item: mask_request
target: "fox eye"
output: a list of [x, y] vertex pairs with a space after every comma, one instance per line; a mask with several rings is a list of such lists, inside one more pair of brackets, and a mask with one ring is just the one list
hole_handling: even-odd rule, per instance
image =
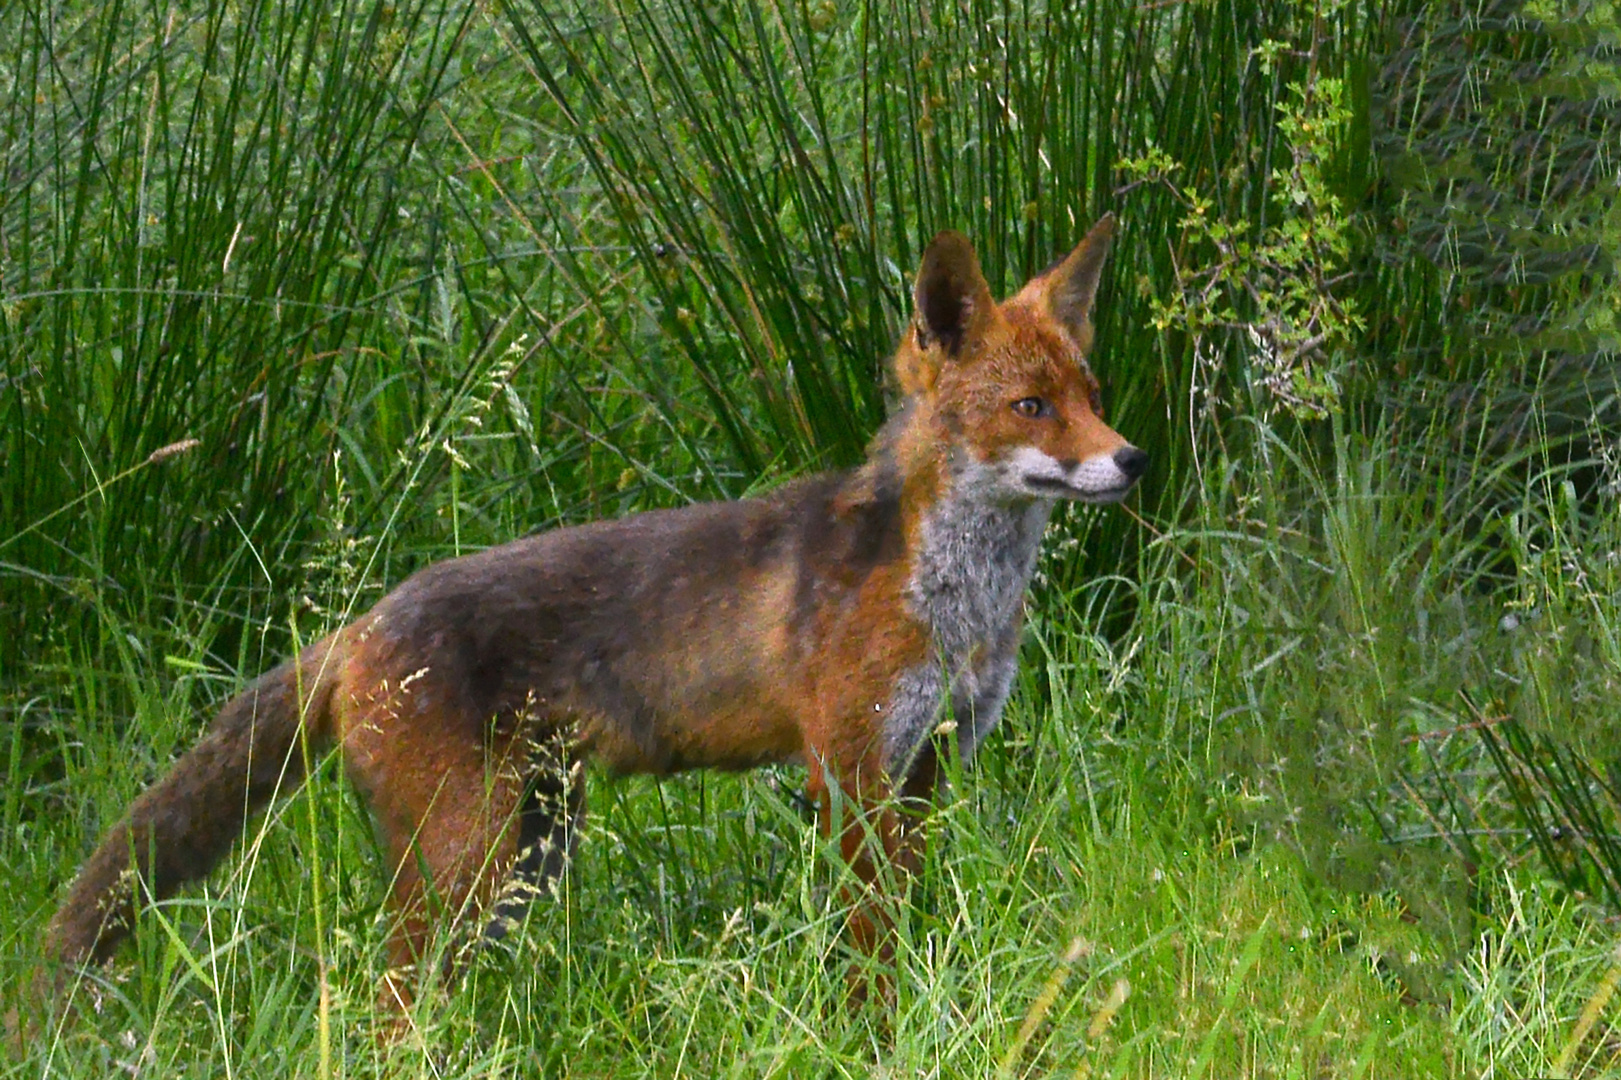
[[1031, 396], [1016, 400], [1012, 404], [1013, 410], [1022, 417], [1032, 419], [1042, 418], [1050, 414], [1051, 406], [1043, 398]]

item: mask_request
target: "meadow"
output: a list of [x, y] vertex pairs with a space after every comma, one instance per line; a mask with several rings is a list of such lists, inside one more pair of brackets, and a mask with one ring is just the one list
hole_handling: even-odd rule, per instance
[[54, 903], [99, 834], [243, 684], [428, 562], [566, 523], [761, 491], [798, 474], [855, 464], [891, 404], [884, 365], [909, 316], [911, 278], [928, 237], [949, 226], [973, 239], [993, 287], [1015, 288], [1111, 210], [1123, 226], [1102, 284], [1094, 361], [1110, 422], [1155, 459], [1130, 503], [1057, 514], [1031, 595], [1021, 674], [1006, 716], [970, 769], [951, 774], [902, 926], [894, 1010], [844, 1008], [839, 863], [810, 826], [795, 769], [590, 782], [591, 824], [559, 904], [535, 908], [520, 936], [475, 954], [454, 994], [428, 989], [397, 1045], [374, 1040], [387, 868], [335, 759], [252, 830], [206, 885], [144, 911], [133, 943], [78, 985], [73, 1019], [5, 1042], [3, 1076], [283, 1076], [1596, 1077], [1620, 1075], [1621, 702], [1621, 207], [1621, 25], [1611, 5], [1493, 0], [1090, 0], [790, 0], [339, 0], [15, 0], [0, 14], [0, 468], [0, 1014], [23, 1000]]

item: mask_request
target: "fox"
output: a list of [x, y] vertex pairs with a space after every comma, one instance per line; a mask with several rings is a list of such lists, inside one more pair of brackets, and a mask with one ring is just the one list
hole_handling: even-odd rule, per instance
[[535, 898], [556, 890], [585, 825], [585, 762], [614, 775], [803, 765], [821, 836], [846, 861], [844, 937], [859, 955], [893, 959], [895, 893], [919, 867], [919, 827], [941, 783], [943, 753], [969, 761], [1000, 718], [1016, 673], [1026, 592], [1057, 501], [1120, 502], [1147, 471], [1150, 456], [1108, 426], [1090, 365], [1094, 300], [1116, 221], [1103, 215], [1070, 253], [997, 303], [967, 238], [945, 230], [926, 246], [912, 291], [913, 313], [891, 362], [897, 403], [857, 468], [797, 479], [757, 497], [653, 510], [548, 531], [418, 569], [361, 616], [260, 677], [222, 707], [206, 734], [132, 804], [85, 861], [44, 934], [51, 970], [74, 973], [111, 959], [141, 910], [209, 872], [261, 811], [302, 784], [309, 764], [331, 747], [372, 817], [391, 874], [384, 1006], [405, 1011], [436, 934], [483, 921], [489, 938], [507, 934]]

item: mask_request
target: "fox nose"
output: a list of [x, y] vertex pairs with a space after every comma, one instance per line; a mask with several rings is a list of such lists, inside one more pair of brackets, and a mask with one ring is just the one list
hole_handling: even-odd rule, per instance
[[1150, 455], [1137, 447], [1128, 445], [1114, 452], [1113, 457], [1113, 462], [1130, 480], [1135, 481], [1145, 473], [1150, 461]]

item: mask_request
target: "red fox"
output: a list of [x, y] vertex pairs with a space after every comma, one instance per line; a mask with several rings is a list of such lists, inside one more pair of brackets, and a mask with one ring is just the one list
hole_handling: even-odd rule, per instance
[[702, 767], [741, 769], [773, 761], [804, 764], [821, 828], [852, 866], [850, 943], [868, 953], [888, 954], [892, 924], [881, 885], [916, 862], [914, 821], [935, 790], [944, 720], [954, 720], [958, 753], [967, 759], [998, 720], [1015, 674], [1024, 594], [1055, 499], [1118, 502], [1145, 472], [1149, 458], [1103, 422], [1098, 384], [1087, 366], [1093, 299], [1114, 226], [1105, 215], [1068, 256], [998, 305], [965, 238], [943, 231], [927, 246], [914, 288], [915, 314], [893, 360], [902, 401], [858, 469], [799, 480], [758, 498], [655, 511], [548, 532], [420, 569], [354, 623], [307, 647], [225, 705], [206, 736], [138, 799], [86, 862], [47, 931], [54, 970], [106, 959], [129, 930], [138, 904], [206, 874], [244, 829], [246, 818], [301, 782], [309, 751], [336, 744], [349, 777], [372, 811], [392, 872], [391, 974], [383, 993], [396, 1009], [409, 1003], [406, 972], [426, 957], [436, 920], [458, 923], [481, 912], [499, 936], [530, 895], [556, 882], [573, 848], [586, 807], [581, 762], [594, 758], [612, 772], [663, 774]]

